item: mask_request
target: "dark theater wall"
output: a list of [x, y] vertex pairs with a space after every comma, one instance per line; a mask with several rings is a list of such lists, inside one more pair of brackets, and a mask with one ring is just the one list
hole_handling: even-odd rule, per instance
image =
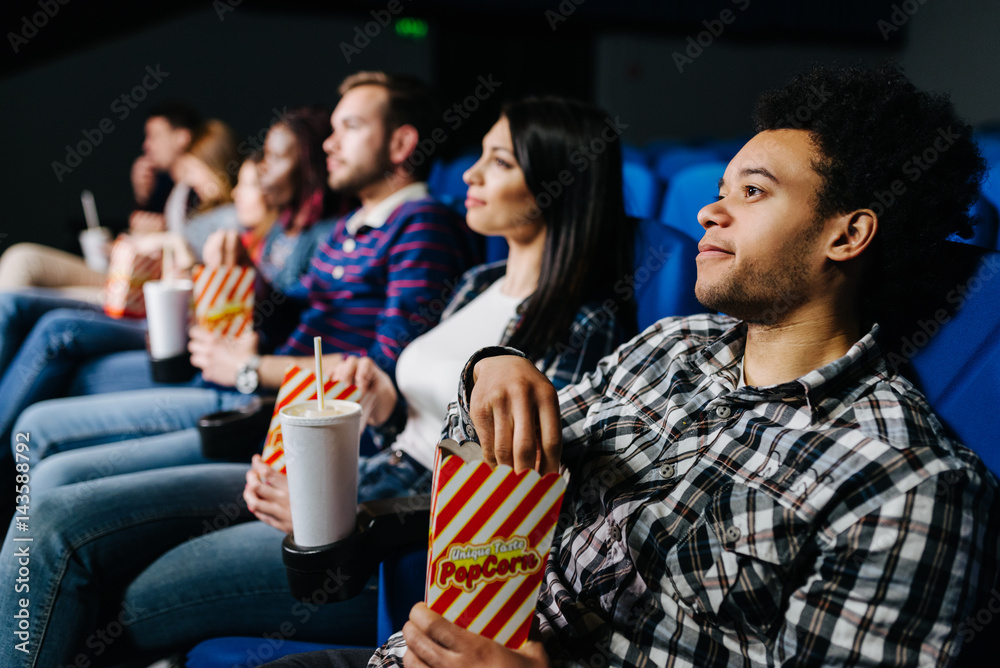
[[[206, 117], [217, 117], [229, 123], [249, 145], [254, 144], [275, 117], [275, 110], [311, 103], [335, 104], [336, 88], [345, 75], [358, 69], [381, 69], [409, 73], [428, 80], [432, 75], [431, 41], [404, 40], [387, 31], [378, 35], [348, 63], [339, 43], [353, 41], [359, 19], [233, 10], [220, 16], [209, 2], [198, 10], [29, 69], [0, 82], [0, 124], [4, 129], [3, 205], [0, 211], [0, 249], [20, 241], [35, 241], [79, 253], [76, 234], [83, 226], [80, 190], [92, 189], [103, 224], [125, 226], [131, 206], [130, 166], [141, 150], [145, 111], [158, 101], [180, 98], [192, 101]], [[78, 148], [89, 155], [68, 155], [67, 144], [75, 154]], [[30, 56], [30, 42], [22, 52]], [[53, 168], [54, 161], [66, 166]]]

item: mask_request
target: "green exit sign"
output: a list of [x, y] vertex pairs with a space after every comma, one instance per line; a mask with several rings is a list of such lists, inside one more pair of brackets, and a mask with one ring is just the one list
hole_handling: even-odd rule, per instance
[[394, 28], [396, 36], [412, 39], [422, 39], [426, 38], [429, 28], [428, 22], [422, 19], [409, 17], [398, 19], [395, 23]]

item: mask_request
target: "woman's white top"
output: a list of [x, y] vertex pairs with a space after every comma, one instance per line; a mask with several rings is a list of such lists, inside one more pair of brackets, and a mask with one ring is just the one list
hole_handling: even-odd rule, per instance
[[433, 468], [433, 450], [440, 439], [448, 405], [457, 398], [459, 378], [465, 364], [474, 352], [486, 346], [496, 345], [500, 342], [522, 299], [501, 294], [501, 288], [505, 279], [501, 278], [465, 306], [408, 345], [401, 354], [396, 369], [398, 387], [408, 403], [407, 423], [392, 447], [404, 451], [428, 469]]

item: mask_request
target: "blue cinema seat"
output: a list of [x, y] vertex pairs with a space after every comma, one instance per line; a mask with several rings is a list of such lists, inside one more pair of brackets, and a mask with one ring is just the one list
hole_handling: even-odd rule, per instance
[[479, 159], [478, 153], [466, 153], [449, 162], [435, 163], [428, 179], [428, 185], [430, 192], [447, 204], [454, 205], [464, 213], [464, 204], [467, 188], [463, 180], [463, 173]]
[[[918, 323], [904, 339], [903, 356], [912, 356], [912, 367], [907, 374], [919, 385], [945, 426], [965, 445], [978, 454], [995, 475], [1000, 476], [1000, 424], [995, 405], [1000, 395], [1000, 253], [962, 244], [955, 244], [965, 265], [974, 264], [975, 272], [954, 285], [946, 297], [956, 302], [957, 310], [942, 323], [930, 318]], [[1000, 635], [993, 633], [976, 633], [964, 647], [956, 663], [960, 667], [997, 665], [997, 657], [1000, 653]], [[981, 609], [997, 589], [986, 584], [976, 609]]]
[[713, 161], [687, 167], [677, 173], [667, 190], [660, 213], [660, 220], [666, 224], [685, 233], [699, 241], [704, 231], [697, 219], [697, 213], [701, 208], [715, 200], [718, 195], [718, 182], [724, 173], [728, 163]]
[[1000, 475], [1000, 420], [997, 416], [995, 403], [1000, 396], [1000, 252], [982, 250], [970, 245], [964, 255], [976, 259], [976, 270], [968, 279], [954, 285], [950, 299], [960, 307], [942, 323], [930, 318], [917, 324], [904, 342], [903, 355], [912, 355], [912, 370], [909, 374], [920, 387], [946, 426], [968, 447], [978, 454], [992, 471]]
[[715, 162], [719, 160], [717, 153], [712, 148], [701, 148], [681, 146], [664, 151], [655, 160], [650, 163], [657, 178], [667, 183], [668, 188], [673, 186], [672, 180], [677, 173], [690, 166], [710, 162]]
[[650, 169], [643, 163], [628, 160], [623, 162], [623, 180], [625, 207], [627, 215], [642, 219], [649, 219], [656, 218], [662, 185]]
[[996, 211], [1000, 211], [1000, 162], [989, 168], [981, 188], [981, 199], [986, 201], [977, 204], [974, 210], [980, 213], [985, 209], [990, 208], [986, 204], [992, 207], [992, 219], [987, 215], [976, 231], [975, 237], [969, 243], [993, 249], [1000, 250], [1000, 232], [998, 228]]

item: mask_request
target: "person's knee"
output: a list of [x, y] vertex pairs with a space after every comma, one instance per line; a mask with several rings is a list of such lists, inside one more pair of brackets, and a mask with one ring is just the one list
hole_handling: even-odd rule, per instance
[[31, 243], [19, 243], [12, 246], [0, 256], [0, 288], [10, 288], [31, 287], [37, 285], [36, 274], [39, 268], [40, 260], [43, 256], [42, 246]]
[[31, 405], [24, 409], [15, 421], [12, 438], [12, 448], [15, 453], [20, 452], [34, 465], [50, 454], [50, 441], [46, 432], [45, 426], [60, 418], [51, 412], [47, 402], [41, 402]]

